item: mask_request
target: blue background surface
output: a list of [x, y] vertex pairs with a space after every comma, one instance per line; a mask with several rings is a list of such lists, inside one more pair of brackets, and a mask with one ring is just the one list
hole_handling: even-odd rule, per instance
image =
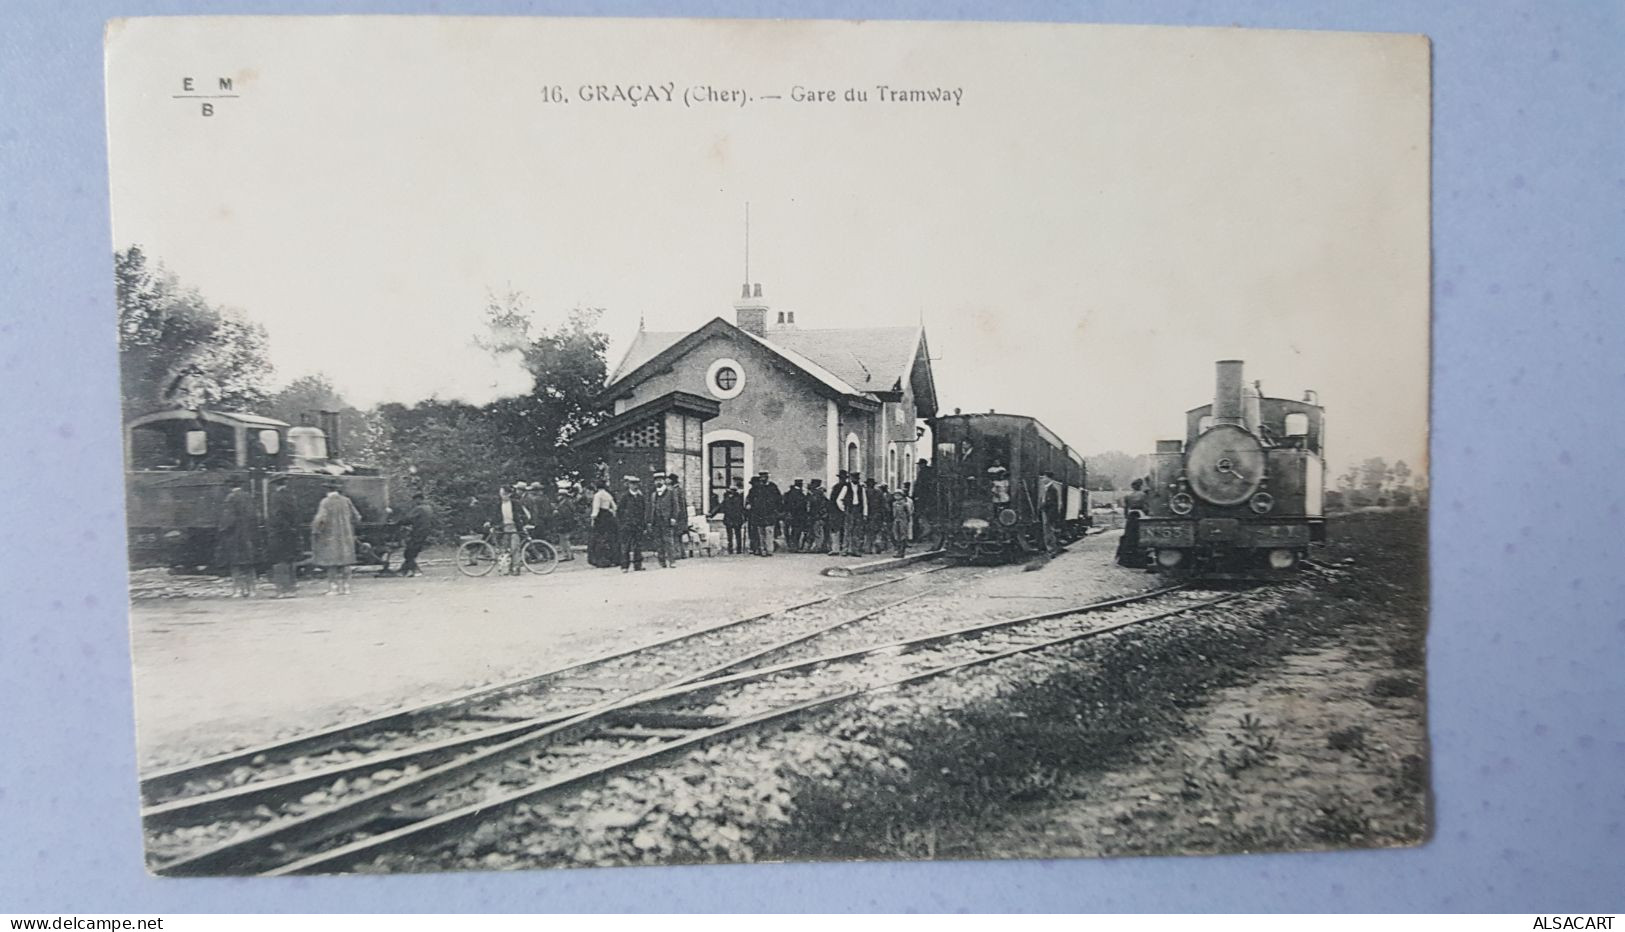
[[[0, 525], [6, 533], [0, 580], [0, 912], [740, 910], [1329, 911], [1619, 911], [1625, 904], [1625, 628], [1621, 403], [1625, 401], [1625, 13], [1619, 3], [1197, 2], [961, 3], [644, 3], [192, 2], [11, 0], [0, 11]], [[1010, 19], [1425, 32], [1434, 47], [1434, 605], [1429, 658], [1437, 834], [1424, 848], [1403, 851], [1156, 859], [583, 870], [374, 878], [160, 881], [141, 868], [126, 620], [119, 422], [101, 83], [101, 23], [117, 15], [372, 12]]]

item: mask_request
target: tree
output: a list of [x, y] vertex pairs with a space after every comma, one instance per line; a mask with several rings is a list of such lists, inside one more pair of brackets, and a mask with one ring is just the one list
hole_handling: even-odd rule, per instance
[[[596, 403], [605, 379], [607, 337], [597, 330], [600, 310], [576, 308], [556, 330], [537, 332], [528, 302], [521, 293], [488, 295], [484, 332], [476, 341], [495, 357], [516, 353], [534, 380], [531, 391], [481, 406], [431, 400], [414, 405], [382, 404], [370, 412], [377, 440], [375, 461], [393, 478], [392, 494], [400, 498], [421, 490], [443, 518], [442, 527], [451, 534], [475, 531], [495, 513], [498, 486], [522, 480], [543, 482], [585, 472], [591, 466], [566, 446], [573, 433], [599, 422], [605, 415]], [[338, 399], [324, 394], [332, 386], [313, 381], [300, 387], [307, 400]]]
[[534, 332], [533, 315], [525, 295], [513, 291], [503, 295], [489, 294], [486, 311], [487, 334], [477, 342], [495, 355], [516, 351], [535, 380], [530, 393], [496, 401], [487, 407], [490, 418], [502, 435], [518, 444], [518, 466], [526, 477], [554, 479], [584, 470], [588, 466], [566, 444], [576, 432], [599, 423], [605, 415], [597, 401], [607, 374], [606, 351], [609, 338], [597, 328], [603, 311], [595, 308], [575, 308], [557, 330]]
[[1380, 457], [1374, 457], [1364, 460], [1360, 467], [1360, 488], [1370, 498], [1375, 499], [1381, 496], [1386, 486], [1389, 476], [1389, 469], [1384, 459]]
[[254, 410], [266, 401], [265, 384], [271, 373], [265, 329], [246, 320], [240, 312], [213, 307], [194, 289], [184, 288], [170, 272], [151, 266], [140, 246], [132, 246], [114, 256], [122, 392], [126, 418], [166, 407], [218, 407], [236, 410]]
[[1414, 491], [1411, 485], [1412, 473], [1411, 468], [1401, 459], [1395, 463], [1389, 472], [1391, 481], [1390, 499], [1393, 504], [1401, 506], [1407, 506], [1413, 503]]
[[1149, 470], [1149, 458], [1143, 454], [1136, 456], [1120, 451], [1114, 450], [1095, 454], [1085, 458], [1087, 469], [1086, 488], [1095, 491], [1110, 491], [1130, 488], [1133, 479], [1146, 476]]
[[380, 463], [391, 477], [392, 497], [405, 502], [412, 492], [422, 492], [441, 517], [442, 536], [473, 532], [495, 514], [498, 487], [518, 480], [521, 476], [516, 445], [504, 438], [485, 409], [458, 403], [427, 401], [411, 407], [394, 404], [381, 405], [374, 412], [388, 438]]
[[1359, 467], [1352, 466], [1340, 475], [1336, 481], [1338, 489], [1344, 493], [1346, 497], [1351, 496], [1357, 490], [1360, 480]]

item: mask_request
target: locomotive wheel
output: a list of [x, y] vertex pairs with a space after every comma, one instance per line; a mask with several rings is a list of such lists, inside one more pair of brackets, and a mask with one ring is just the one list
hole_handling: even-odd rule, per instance
[[469, 577], [480, 577], [489, 574], [498, 564], [498, 555], [495, 548], [489, 543], [480, 539], [463, 543], [457, 552], [456, 563], [459, 571]]
[[557, 552], [553, 545], [546, 541], [540, 540], [531, 540], [525, 546], [523, 552], [523, 562], [526, 569], [535, 574], [544, 575], [551, 573], [557, 568], [558, 562]]

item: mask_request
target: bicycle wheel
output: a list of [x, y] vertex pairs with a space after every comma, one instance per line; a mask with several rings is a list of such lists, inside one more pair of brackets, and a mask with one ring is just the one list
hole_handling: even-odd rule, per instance
[[557, 568], [558, 562], [557, 552], [553, 545], [543, 540], [535, 539], [530, 541], [525, 545], [522, 556], [525, 567], [533, 573], [540, 575], [545, 575], [552, 572]]
[[457, 553], [456, 563], [459, 571], [465, 575], [472, 577], [480, 577], [489, 574], [497, 565], [498, 555], [494, 547], [486, 541], [472, 540], [462, 544]]

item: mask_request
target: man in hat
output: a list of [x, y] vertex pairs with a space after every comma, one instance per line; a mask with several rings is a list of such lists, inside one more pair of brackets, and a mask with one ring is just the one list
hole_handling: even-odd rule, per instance
[[869, 502], [860, 472], [852, 472], [849, 477], [842, 501], [843, 519], [843, 556], [861, 556], [864, 552], [864, 542], [865, 526], [868, 516]]
[[735, 477], [732, 486], [724, 491], [716, 507], [708, 517], [722, 516], [726, 532], [727, 554], [744, 554], [743, 528], [746, 522], [747, 511], [744, 492], [742, 488], [742, 479]]
[[230, 490], [222, 502], [217, 533], [217, 558], [220, 563], [230, 567], [233, 580], [233, 598], [250, 598], [254, 596], [256, 580], [258, 521], [255, 513], [254, 500], [240, 479], [233, 479], [229, 484]]
[[400, 521], [406, 533], [403, 560], [399, 575], [407, 578], [422, 575], [417, 562], [417, 557], [428, 542], [434, 526], [434, 515], [426, 500], [424, 493], [415, 491], [412, 496], [412, 507]]
[[[688, 527], [690, 512], [686, 491], [680, 474], [673, 472], [666, 475], [668, 487], [677, 500], [680, 517], [677, 525], [679, 538], [687, 531]], [[682, 546], [677, 546], [674, 550], [673, 559], [682, 559], [685, 555]]]
[[891, 511], [892, 533], [895, 549], [895, 555], [899, 558], [906, 556], [907, 546], [912, 532], [913, 510], [913, 503], [906, 492], [900, 490], [892, 494]]
[[521, 496], [521, 501], [528, 515], [528, 523], [534, 527], [531, 538], [548, 540], [554, 531], [555, 515], [554, 505], [551, 498], [545, 494], [542, 483], [538, 481], [525, 483], [525, 488]]
[[303, 538], [304, 522], [285, 475], [278, 475], [270, 481], [271, 493], [268, 511], [269, 525], [269, 557], [272, 564], [271, 572], [275, 590], [273, 598], [293, 597], [296, 593], [296, 564], [303, 558]]
[[498, 521], [508, 553], [508, 574], [518, 576], [523, 568], [521, 526], [528, 523], [528, 514], [525, 510], [516, 483], [515, 487], [503, 486], [499, 487], [499, 500]]
[[675, 565], [677, 546], [677, 536], [680, 524], [686, 524], [686, 516], [667, 475], [657, 474], [654, 490], [648, 499], [648, 513], [650, 529], [654, 535], [659, 563], [662, 568], [671, 568]]
[[623, 478], [626, 486], [617, 503], [616, 512], [619, 524], [621, 566], [623, 573], [631, 570], [644, 571], [643, 558], [644, 538], [649, 518], [647, 498], [641, 489], [639, 477], [630, 475]]
[[809, 481], [806, 497], [806, 547], [809, 552], [822, 553], [828, 551], [827, 520], [829, 501], [825, 494], [821, 480], [816, 478]]
[[1052, 553], [1058, 552], [1059, 548], [1058, 532], [1063, 518], [1062, 497], [1064, 493], [1062, 484], [1056, 479], [1053, 471], [1043, 471], [1040, 478], [1041, 524], [1045, 548]]
[[865, 509], [862, 535], [865, 553], [880, 553], [885, 532], [884, 502], [885, 496], [881, 488], [877, 488], [875, 479], [871, 477], [864, 480]]
[[784, 519], [786, 544], [788, 550], [792, 552], [800, 552], [804, 549], [808, 511], [807, 496], [803, 488], [803, 480], [799, 478], [793, 480], [790, 489], [784, 493], [781, 506]]
[[769, 506], [768, 522], [765, 534], [766, 554], [771, 555], [779, 548], [777, 543], [783, 519], [783, 498], [781, 489], [772, 481], [768, 472], [764, 469], [760, 474], [767, 492]]
[[758, 556], [772, 556], [774, 527], [778, 517], [778, 496], [775, 488], [770, 485], [767, 471], [763, 471], [753, 478], [752, 487], [746, 497], [751, 553]]
[[849, 473], [845, 470], [838, 470], [836, 483], [831, 487], [828, 498], [829, 505], [828, 516], [829, 555], [834, 556], [845, 552], [844, 520], [846, 511], [846, 503], [850, 481]]
[[573, 561], [573, 536], [579, 533], [585, 519], [586, 502], [579, 487], [566, 480], [557, 482], [557, 500], [553, 507], [554, 518], [553, 529], [559, 560], [563, 562]]

